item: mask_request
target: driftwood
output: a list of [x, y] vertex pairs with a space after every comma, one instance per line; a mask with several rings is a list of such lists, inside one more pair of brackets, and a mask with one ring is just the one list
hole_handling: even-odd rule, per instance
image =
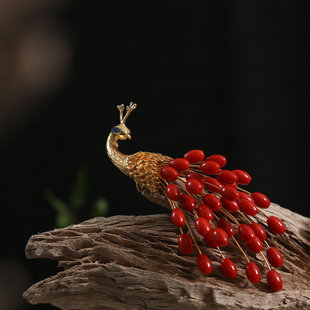
[[256, 285], [249, 283], [244, 273], [245, 261], [233, 244], [223, 249], [223, 254], [235, 261], [239, 271], [237, 279], [229, 280], [222, 275], [219, 264], [220, 258], [216, 250], [207, 248], [200, 242], [202, 250], [214, 261], [212, 275], [202, 276], [195, 263], [195, 256], [181, 256], [177, 248], [177, 229], [172, 226], [168, 214], [145, 216], [115, 216], [107, 218], [96, 218], [62, 229], [58, 229], [32, 236], [26, 247], [26, 258], [46, 258], [58, 261], [62, 271], [31, 286], [24, 294], [24, 299], [33, 304], [50, 303], [62, 309], [88, 310], [129, 309], [261, 309], [310, 309], [310, 219], [273, 204], [265, 213], [281, 217], [287, 226], [287, 233], [281, 237], [269, 236], [270, 244], [276, 245], [283, 254], [284, 266], [279, 269], [284, 285], [283, 291], [272, 293], [266, 284], [266, 268], [260, 255], [249, 254], [251, 259], [255, 259], [262, 272], [262, 282]]

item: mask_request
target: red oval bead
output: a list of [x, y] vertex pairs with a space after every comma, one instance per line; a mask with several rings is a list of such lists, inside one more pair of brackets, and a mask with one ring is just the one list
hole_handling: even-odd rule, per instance
[[201, 217], [202, 217], [209, 221], [209, 220], [213, 220], [214, 216], [214, 215], [211, 209], [208, 205], [204, 204], [199, 204], [197, 207], [197, 212], [200, 218]]
[[239, 206], [240, 210], [246, 214], [251, 216], [255, 216], [258, 212], [258, 210], [255, 204], [252, 202], [246, 199], [241, 199], [239, 202]]
[[211, 233], [213, 234], [213, 238], [217, 246], [222, 247], [223, 247], [227, 246], [229, 239], [227, 233], [222, 228], [216, 227], [218, 228], [213, 229]]
[[238, 184], [236, 182], [229, 184], [225, 184], [226, 187], [230, 187], [236, 189], [237, 191], [238, 187]]
[[208, 193], [203, 196], [203, 202], [215, 212], [219, 211], [222, 206], [221, 202], [215, 195]]
[[230, 184], [235, 183], [237, 181], [237, 177], [232, 171], [228, 170], [222, 170], [217, 174], [217, 178], [221, 183]]
[[251, 196], [244, 192], [240, 191], [239, 194], [238, 201], [242, 200], [240, 199], [245, 199], [250, 201], [254, 203], [254, 200]]
[[203, 217], [198, 217], [195, 221], [195, 226], [196, 230], [199, 234], [203, 236], [211, 232], [211, 227], [208, 221]]
[[255, 284], [259, 282], [260, 282], [261, 276], [260, 271], [257, 265], [253, 262], [248, 262], [246, 266], [246, 274], [249, 281]]
[[240, 224], [238, 227], [238, 233], [241, 239], [245, 241], [246, 242], [254, 238], [255, 237], [255, 233], [254, 231], [249, 225], [245, 224]]
[[196, 205], [195, 199], [191, 196], [185, 193], [180, 195], [180, 199], [179, 200], [183, 209], [185, 209], [187, 211], [193, 211], [195, 209]]
[[247, 240], [246, 243], [249, 248], [256, 253], [258, 253], [262, 251], [263, 249], [263, 245], [260, 239], [256, 236], [254, 236], [254, 238]]
[[215, 248], [217, 247], [217, 245], [213, 237], [213, 234], [211, 233], [212, 231], [208, 234], [205, 234], [203, 237], [204, 240], [208, 247]]
[[233, 279], [237, 277], [237, 270], [236, 266], [233, 261], [228, 258], [226, 258], [222, 260], [221, 264], [221, 268], [226, 277], [230, 279]]
[[187, 159], [183, 158], [174, 158], [169, 164], [169, 166], [177, 170], [178, 171], [184, 171], [189, 169], [190, 163]]
[[219, 164], [217, 162], [208, 160], [207, 161], [203, 161], [200, 165], [200, 170], [204, 173], [208, 175], [215, 175], [219, 172], [221, 168]]
[[184, 255], [190, 255], [192, 253], [193, 249], [193, 244], [191, 238], [186, 234], [182, 234], [178, 236], [178, 245], [180, 252]]
[[220, 201], [221, 201], [223, 207], [228, 211], [232, 213], [236, 213], [239, 209], [238, 203], [236, 201], [228, 200], [222, 197]]
[[285, 233], [286, 229], [284, 223], [278, 218], [274, 216], [270, 216], [267, 221], [267, 224], [271, 231], [272, 231], [277, 234], [281, 235]]
[[185, 223], [185, 216], [183, 212], [180, 208], [176, 208], [172, 210], [171, 215], [171, 220], [172, 224], [176, 226], [177, 227], [183, 227]]
[[166, 167], [161, 168], [160, 173], [161, 177], [168, 181], [176, 181], [179, 175], [176, 169], [168, 166]]
[[219, 219], [217, 223], [217, 226], [221, 228], [227, 233], [228, 237], [230, 237], [234, 236], [235, 232], [234, 228], [233, 227], [230, 222], [225, 219]]
[[267, 237], [266, 234], [266, 232], [262, 226], [258, 223], [251, 223], [250, 225], [253, 230], [254, 230], [255, 234], [261, 241], [265, 241]]
[[197, 265], [199, 269], [203, 274], [207, 275], [211, 273], [212, 271], [212, 263], [208, 256], [205, 254], [199, 254], [197, 257]]
[[239, 196], [239, 192], [234, 188], [229, 186], [223, 186], [222, 192], [221, 193], [224, 198], [230, 200], [237, 200]]
[[226, 165], [227, 163], [226, 157], [222, 155], [218, 154], [213, 154], [215, 155], [211, 155], [206, 158], [206, 160], [209, 160], [214, 161], [218, 163], [219, 163], [220, 167], [222, 167]]
[[185, 184], [187, 190], [192, 194], [201, 194], [203, 190], [203, 186], [201, 182], [199, 180], [195, 179], [188, 179]]
[[264, 194], [257, 192], [255, 192], [251, 194], [251, 195], [254, 200], [256, 205], [261, 208], [265, 208], [265, 209], [269, 207], [270, 205], [270, 200]]
[[176, 185], [172, 184], [168, 184], [165, 189], [165, 192], [168, 198], [172, 200], [178, 200], [180, 197], [180, 193], [179, 189]]
[[195, 179], [201, 182], [203, 186], [205, 183], [205, 176], [199, 173], [193, 172], [191, 171], [187, 173], [186, 176], [186, 180], [193, 179]]
[[204, 159], [205, 155], [203, 151], [198, 149], [195, 149], [188, 152], [184, 155], [184, 158], [188, 160], [191, 164], [199, 163], [200, 162]]
[[281, 254], [278, 249], [274, 247], [270, 247], [267, 251], [267, 257], [269, 262], [272, 266], [276, 268], [280, 268], [283, 264], [283, 258]]
[[215, 192], [219, 192], [219, 194], [222, 190], [223, 186], [217, 179], [210, 177], [206, 177], [205, 180], [205, 187], [210, 191]]
[[236, 175], [237, 175], [237, 181], [236, 181], [238, 184], [247, 185], [250, 183], [252, 178], [251, 177], [248, 173], [242, 170], [236, 169], [231, 171]]
[[274, 291], [280, 291], [282, 289], [283, 285], [282, 280], [279, 274], [274, 270], [269, 270], [267, 274], [267, 282], [270, 288]]

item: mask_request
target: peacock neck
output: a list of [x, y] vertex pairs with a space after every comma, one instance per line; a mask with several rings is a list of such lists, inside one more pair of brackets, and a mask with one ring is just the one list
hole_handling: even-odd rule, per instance
[[107, 153], [110, 159], [117, 168], [125, 174], [128, 175], [127, 160], [129, 156], [122, 153], [118, 151], [118, 146], [117, 139], [115, 134], [111, 132], [109, 136], [108, 137], [106, 144]]

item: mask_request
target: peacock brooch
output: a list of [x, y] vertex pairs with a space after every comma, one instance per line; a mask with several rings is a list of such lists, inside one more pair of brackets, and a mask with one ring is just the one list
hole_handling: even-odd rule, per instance
[[[250, 192], [241, 187], [250, 183], [251, 177], [247, 172], [238, 169], [232, 170], [224, 169], [227, 163], [226, 157], [219, 154], [205, 156], [204, 150], [196, 149], [188, 151], [183, 157], [175, 158], [152, 152], [140, 152], [130, 155], [125, 155], [118, 150], [118, 140], [131, 139], [131, 133], [125, 123], [132, 111], [138, 106], [132, 102], [126, 108], [126, 114], [124, 115], [125, 105], [117, 105], [120, 115], [120, 124], [113, 127], [108, 137], [106, 145], [108, 155], [113, 164], [122, 172], [134, 180], [139, 192], [152, 202], [171, 209], [171, 223], [179, 229], [178, 242], [179, 252], [184, 255], [192, 255], [195, 246], [197, 255], [196, 261], [199, 269], [204, 275], [209, 275], [212, 271], [212, 263], [208, 255], [202, 252], [197, 241], [197, 234], [207, 247], [219, 252], [221, 259], [221, 268], [225, 276], [230, 279], [236, 278], [238, 273], [235, 263], [229, 258], [224, 256], [221, 249], [232, 242], [246, 261], [245, 273], [249, 281], [255, 284], [261, 282], [261, 271], [255, 262], [250, 260], [247, 254], [249, 250], [261, 255], [268, 269], [267, 276], [267, 283], [272, 291], [278, 291], [282, 289], [282, 280], [279, 274], [275, 269], [283, 266], [283, 257], [277, 248], [269, 245], [265, 228], [254, 220], [258, 212], [266, 218], [266, 223], [270, 232], [279, 235], [284, 234], [286, 230], [285, 226], [281, 220], [274, 216], [267, 216], [263, 210], [270, 206], [270, 201], [267, 196], [259, 192]], [[189, 217], [193, 218], [193, 225], [188, 221]], [[237, 239], [243, 240], [244, 248]]]

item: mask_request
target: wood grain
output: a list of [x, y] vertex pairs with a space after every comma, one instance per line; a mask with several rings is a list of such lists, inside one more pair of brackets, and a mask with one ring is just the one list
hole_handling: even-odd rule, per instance
[[[64, 310], [74, 309], [78, 310], [155, 309], [302, 309], [310, 309], [310, 219], [274, 204], [265, 212], [269, 215], [275, 215], [282, 218], [288, 231], [280, 237], [269, 235], [270, 244], [276, 246], [284, 256], [284, 266], [279, 269], [284, 285], [283, 291], [272, 293], [266, 284], [266, 268], [260, 255], [248, 252], [250, 259], [256, 261], [262, 273], [262, 282], [254, 286], [246, 279], [244, 270], [246, 262], [233, 244], [223, 249], [224, 255], [234, 260], [238, 268], [238, 278], [230, 281], [224, 277], [220, 269], [220, 257], [216, 250], [207, 248], [199, 241], [201, 249], [214, 261], [212, 275], [202, 276], [195, 263], [195, 256], [182, 256], [177, 249], [177, 238], [178, 230], [170, 223], [169, 214], [145, 216], [115, 216], [107, 218], [96, 218], [62, 229], [57, 229], [32, 236], [26, 247], [26, 258], [45, 258], [58, 261], [62, 269], [57, 274], [32, 285], [24, 294], [24, 299], [33, 304], [50, 303]], [[259, 215], [259, 222], [264, 223], [264, 218]]]

